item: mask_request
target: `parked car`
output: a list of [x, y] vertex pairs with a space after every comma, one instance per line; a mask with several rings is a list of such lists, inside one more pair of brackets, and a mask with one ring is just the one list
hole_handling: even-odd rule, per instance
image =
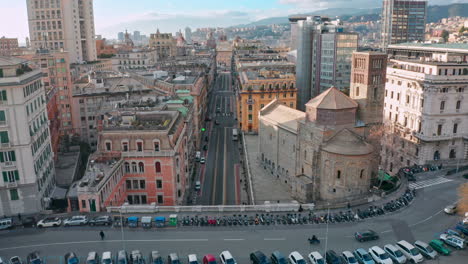
[[296, 251], [294, 251], [289, 254], [289, 262], [292, 264], [306, 264], [306, 262], [300, 253]]
[[459, 237], [454, 235], [442, 234], [440, 236], [440, 240], [442, 240], [446, 244], [458, 249], [464, 249], [465, 247], [465, 240]]
[[9, 259], [10, 264], [22, 264], [22, 261], [20, 257], [18, 256], [14, 256], [10, 258], [10, 261]]
[[374, 259], [376, 263], [381, 264], [392, 264], [393, 262], [389, 255], [383, 249], [378, 246], [374, 246], [370, 248], [369, 247], [369, 252], [373, 259]]
[[200, 163], [203, 164], [206, 162], [205, 157], [201, 157], [200, 159]]
[[0, 264], [5, 264], [2, 258], [0, 256]]
[[436, 239], [429, 241], [429, 245], [436, 251], [440, 254], [445, 256], [450, 255], [451, 251], [451, 250], [445, 247], [443, 242], [440, 240]]
[[213, 255], [209, 254], [208, 254], [204, 256], [203, 259], [203, 264], [217, 264], [216, 259]]
[[435, 259], [437, 256], [437, 252], [432, 249], [428, 244], [422, 241], [418, 240], [414, 243], [415, 246], [420, 252], [423, 256], [429, 259]]
[[468, 212], [465, 212], [465, 217], [462, 221], [463, 224], [468, 224]]
[[30, 264], [42, 264], [43, 262], [38, 252], [34, 251], [36, 252], [32, 252], [27, 255], [27, 263]]
[[259, 251], [255, 251], [250, 254], [250, 259], [252, 264], [270, 264], [270, 262], [269, 260], [263, 252]]
[[236, 260], [233, 258], [232, 254], [228, 251], [223, 251], [220, 255], [220, 257], [222, 264], [237, 264]]
[[79, 259], [77, 255], [73, 252], [68, 252], [70, 253], [66, 253], [64, 257], [65, 261], [65, 264], [77, 264], [79, 263]]
[[[86, 260], [86, 264], [100, 264], [99, 261], [99, 257], [97, 253], [98, 252], [92, 251], [94, 252], [89, 252], [87, 257]], [[103, 261], [103, 263], [101, 264], [110, 264], [112, 263], [107, 263]], [[103, 256], [104, 258], [104, 254], [103, 252]]]
[[390, 257], [395, 263], [401, 264], [406, 263], [407, 259], [403, 253], [395, 246], [390, 244], [388, 244], [384, 246], [384, 250]]
[[37, 220], [33, 217], [31, 216], [27, 216], [29, 217], [24, 217], [21, 222], [22, 226], [25, 227], [34, 227], [36, 224]]
[[420, 254], [419, 250], [405, 240], [402, 240], [396, 243], [397, 248], [401, 250], [401, 251], [406, 257], [410, 262], [417, 263], [422, 262], [424, 259], [422, 255]]
[[90, 226], [100, 226], [98, 225], [110, 226], [112, 224], [112, 220], [110, 216], [99, 216], [95, 217], [88, 222]]
[[196, 254], [189, 254], [188, 257], [188, 264], [199, 264], [198, 261]]
[[354, 235], [356, 240], [360, 242], [362, 242], [372, 240], [377, 240], [379, 237], [377, 233], [375, 231], [371, 230], [364, 230], [366, 231], [356, 232]]
[[168, 264], [180, 264], [180, 261], [178, 255], [175, 253], [171, 253], [170, 255], [169, 253], [168, 260]]
[[118, 250], [117, 257], [117, 264], [127, 264], [129, 263], [128, 258], [127, 252], [124, 250], [120, 250], [119, 252]]
[[158, 251], [153, 251], [150, 253], [149, 260], [149, 264], [164, 264], [164, 263], [161, 256]]
[[461, 222], [459, 222], [455, 227], [455, 229], [459, 231], [465, 235], [468, 235], [468, 224], [464, 224]]
[[130, 263], [133, 264], [145, 264], [145, 261], [142, 255], [140, 250], [133, 250], [130, 255]]
[[49, 227], [56, 227], [60, 226], [62, 222], [59, 218], [55, 217], [48, 217], [39, 221], [36, 225], [38, 228]]
[[64, 226], [79, 226], [88, 224], [88, 220], [87, 216], [84, 216], [80, 215], [78, 216], [73, 216], [70, 218], [64, 220], [63, 223]]
[[457, 205], [456, 204], [452, 204], [450, 205], [449, 205], [444, 208], [444, 212], [447, 214], [455, 214], [457, 209]]
[[358, 264], [358, 262], [354, 255], [349, 251], [343, 251], [342, 253], [342, 257], [343, 257], [347, 264]]
[[326, 263], [329, 264], [345, 264], [342, 261], [341, 257], [334, 251], [332, 250], [327, 250], [325, 254]]
[[319, 252], [315, 251], [313, 252], [312, 252], [308, 255], [309, 259], [312, 264], [325, 264], [325, 259], [323, 257]]
[[288, 264], [288, 263], [284, 255], [278, 251], [274, 251], [271, 256], [271, 262], [274, 264]]
[[375, 262], [372, 258], [368, 252], [361, 248], [357, 248], [353, 253], [356, 258], [357, 259], [359, 263], [364, 264], [375, 264]]
[[200, 181], [196, 181], [195, 184], [195, 190], [199, 191], [201, 188], [201, 182]]
[[113, 264], [114, 260], [113, 262], [112, 253], [109, 251], [105, 251], [107, 252], [103, 252], [101, 262], [103, 264]]

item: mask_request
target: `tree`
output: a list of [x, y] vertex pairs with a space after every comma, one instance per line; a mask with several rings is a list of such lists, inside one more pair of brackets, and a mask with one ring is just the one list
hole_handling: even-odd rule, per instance
[[465, 212], [468, 212], [468, 183], [463, 183], [465, 184], [460, 185], [458, 189], [458, 192], [459, 200], [457, 204], [457, 211], [464, 216]]
[[443, 41], [447, 42], [449, 37], [449, 32], [447, 30], [443, 30], [442, 35], [441, 33], [441, 37], [445, 40]]
[[462, 34], [464, 33], [464, 31], [468, 30], [468, 29], [463, 26], [459, 29], [459, 33]]

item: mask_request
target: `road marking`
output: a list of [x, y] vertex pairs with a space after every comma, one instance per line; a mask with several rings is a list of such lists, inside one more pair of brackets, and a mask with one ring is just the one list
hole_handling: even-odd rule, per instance
[[[99, 244], [106, 243], [122, 243], [122, 240], [95, 240], [93, 241], [79, 241], [65, 242], [49, 243], [39, 244], [27, 245], [12, 247], [4, 248], [0, 248], [0, 251], [11, 250], [30, 248], [45, 247], [63, 245], [73, 245], [80, 244], [99, 243]], [[207, 239], [154, 239], [152, 240], [125, 240], [125, 242], [146, 242], [144, 243], [151, 242], [205, 242], [209, 240]]]
[[264, 238], [264, 241], [283, 241], [287, 239], [284, 238]]
[[246, 239], [240, 238], [232, 238], [228, 239], [222, 239], [225, 241], [243, 241]]
[[428, 187], [453, 181], [453, 180], [442, 177], [437, 177], [437, 178], [425, 180], [417, 182], [413, 182], [409, 184], [409, 188], [414, 189], [420, 189]]
[[224, 152], [223, 157], [224, 161], [223, 178], [223, 204], [226, 205], [227, 195], [227, 128], [224, 128], [224, 143], [223, 141], [224, 148]]
[[216, 137], [215, 156], [216, 154], [215, 160], [215, 164], [213, 173], [212, 188], [212, 199], [211, 204], [214, 205], [215, 205], [216, 191], [217, 167], [218, 159], [220, 155], [216, 155], [217, 152], [218, 154], [219, 142], [219, 134], [221, 133], [216, 133]]

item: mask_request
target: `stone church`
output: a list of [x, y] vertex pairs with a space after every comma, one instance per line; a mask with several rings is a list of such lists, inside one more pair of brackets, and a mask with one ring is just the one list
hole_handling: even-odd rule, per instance
[[343, 202], [361, 197], [369, 192], [371, 179], [377, 175], [379, 161], [374, 158], [374, 148], [364, 137], [365, 128], [356, 118], [359, 103], [333, 87], [307, 102], [305, 113], [288, 107], [275, 100], [263, 108], [259, 114], [259, 154], [265, 168], [290, 188], [293, 197], [300, 202], [327, 201], [332, 202]]

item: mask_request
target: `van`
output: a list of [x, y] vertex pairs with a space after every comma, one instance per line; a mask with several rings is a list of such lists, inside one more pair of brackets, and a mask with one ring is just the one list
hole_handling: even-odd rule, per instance
[[168, 260], [168, 264], [180, 264], [180, 261], [178, 255], [175, 253], [171, 253], [170, 255], [169, 253]]
[[0, 219], [0, 230], [3, 230], [8, 229], [13, 227], [12, 219], [10, 218], [2, 218], [4, 219]]
[[419, 250], [412, 245], [408, 242], [404, 240], [402, 240], [396, 243], [397, 248], [401, 250], [402, 252], [407, 258], [410, 262], [417, 263], [422, 262], [424, 259], [422, 255], [420, 254]]
[[[94, 252], [89, 252], [86, 260], [86, 264], [99, 264], [99, 258], [97, 252], [96, 252], [92, 251]], [[107, 262], [106, 264], [108, 264]]]
[[103, 252], [102, 257], [102, 264], [111, 264], [113, 263], [112, 258], [112, 253], [109, 251], [105, 252]]

